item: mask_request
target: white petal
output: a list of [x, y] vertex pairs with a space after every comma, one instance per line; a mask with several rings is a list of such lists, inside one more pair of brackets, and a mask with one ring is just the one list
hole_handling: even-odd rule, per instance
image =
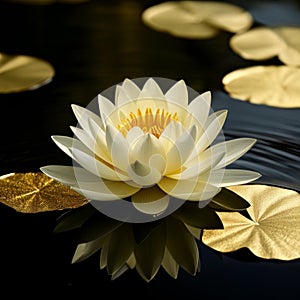
[[79, 124], [84, 130], [88, 132], [89, 130], [89, 119], [91, 119], [98, 124], [99, 127], [103, 126], [102, 125], [102, 121], [100, 117], [93, 112], [82, 107], [78, 105], [72, 104], [71, 107]]
[[152, 214], [156, 215], [161, 213], [165, 211], [167, 208], [169, 204], [169, 196], [167, 195], [160, 189], [156, 186], [146, 189], [142, 189], [131, 197], [132, 202], [134, 207], [138, 210], [144, 213], [148, 214]]
[[208, 170], [212, 169], [223, 159], [225, 154], [223, 153], [219, 153], [215, 155], [204, 155], [204, 157], [195, 162], [195, 163], [180, 173], [174, 174], [169, 175], [168, 177], [173, 179], [180, 180], [185, 180], [197, 177], [201, 174], [208, 171]]
[[169, 101], [176, 103], [176, 104], [184, 107], [185, 109], [188, 105], [188, 93], [186, 85], [184, 81], [185, 80], [180, 80], [169, 89], [165, 95], [165, 96], [168, 102]]
[[148, 134], [141, 135], [134, 144], [131, 144], [130, 153], [130, 161], [133, 162], [137, 160], [143, 164], [148, 165], [152, 156], [157, 154], [163, 157], [165, 157], [165, 155], [163, 147], [161, 143], [161, 141], [151, 134], [147, 133]]
[[52, 139], [60, 149], [73, 159], [74, 159], [72, 152], [69, 150], [74, 147], [81, 150], [81, 151], [86, 152], [92, 154], [92, 153], [87, 147], [83, 145], [81, 141], [72, 138], [67, 136], [61, 136], [55, 135], [57, 136], [51, 136]]
[[244, 184], [251, 182], [262, 176], [258, 173], [253, 171], [247, 170], [232, 169], [228, 169], [226, 170], [217, 170], [213, 172], [212, 173], [212, 178], [217, 178], [219, 174], [223, 172], [222, 179], [219, 185], [221, 187], [231, 186], [235, 185]]
[[166, 153], [168, 152], [175, 142], [184, 132], [185, 131], [183, 127], [180, 122], [171, 121], [164, 130], [160, 136], [159, 139], [161, 141]]
[[217, 166], [218, 167], [224, 167], [230, 164], [242, 156], [256, 143], [256, 139], [248, 138], [237, 138], [239, 139], [235, 139], [220, 143], [213, 146], [210, 148], [216, 153], [220, 153], [226, 151], [224, 158]]
[[207, 91], [201, 94], [201, 95], [205, 100], [209, 107], [210, 105], [211, 107], [211, 100], [212, 96], [210, 91]]
[[126, 92], [123, 87], [118, 85], [116, 88], [115, 102], [118, 107], [119, 107], [125, 104], [131, 100], [132, 100], [128, 94]]
[[126, 134], [126, 139], [129, 144], [134, 144], [143, 134], [144, 136], [144, 134], [143, 130], [139, 127], [136, 126], [134, 127], [128, 131], [127, 136]]
[[109, 120], [109, 117], [116, 108], [114, 104], [108, 99], [104, 97], [99, 94], [98, 97], [98, 102], [101, 118], [103, 122], [104, 125], [106, 125], [107, 121], [108, 118]]
[[113, 169], [113, 168], [98, 160], [93, 156], [88, 154], [88, 153], [81, 151], [78, 149], [72, 149], [72, 153], [77, 163], [90, 172], [102, 178], [109, 179], [107, 180], [122, 181], [130, 179], [125, 175], [127, 174], [121, 174], [118, 169]]
[[95, 181], [100, 179], [96, 176], [82, 168], [78, 167], [67, 166], [57, 165], [48, 165], [50, 166], [41, 167], [40, 170], [48, 176], [55, 180], [56, 180], [67, 186], [76, 185], [78, 180], [83, 181]]
[[[200, 127], [205, 127], [204, 126], [206, 122], [211, 108], [210, 105], [210, 101], [207, 100], [208, 96], [201, 94], [201, 95], [192, 100], [188, 106], [188, 110], [190, 114], [192, 114], [199, 123], [200, 125]], [[208, 92], [207, 92], [207, 93], [211, 94]]]
[[112, 127], [108, 125], [106, 133], [112, 138], [112, 141], [110, 145], [109, 144], [109, 149], [112, 161], [112, 164], [118, 168], [124, 171], [128, 169], [129, 163], [129, 145], [127, 141], [124, 137], [121, 132], [117, 131], [118, 132], [111, 132]]
[[197, 143], [196, 148], [197, 153], [199, 153], [208, 147], [215, 139], [220, 132], [223, 126], [226, 119], [227, 113], [226, 109], [212, 114], [208, 117], [203, 134], [200, 138]]
[[185, 162], [189, 157], [193, 151], [195, 147], [195, 139], [197, 132], [196, 128], [197, 127], [193, 126], [192, 127], [181, 135], [175, 142], [167, 154], [167, 159], [166, 174], [170, 174], [176, 171], [182, 167]]
[[139, 98], [144, 98], [149, 97], [154, 98], [165, 99], [165, 97], [159, 86], [153, 78], [151, 78], [147, 80], [142, 89], [142, 90], [139, 95]]
[[93, 182], [79, 182], [71, 188], [75, 190], [87, 198], [91, 200], [107, 201], [108, 200], [116, 200], [128, 197], [134, 194], [139, 191], [139, 188], [121, 181], [98, 180]]
[[115, 102], [117, 106], [120, 106], [128, 102], [138, 98], [139, 95], [141, 90], [140, 89], [134, 82], [129, 79], [126, 78], [123, 82], [121, 86], [117, 86], [116, 91], [116, 93]]
[[79, 140], [90, 150], [102, 159], [110, 163], [111, 163], [111, 159], [109, 154], [108, 153], [106, 145], [102, 143], [102, 139], [98, 139], [96, 140], [90, 135], [85, 131], [79, 128], [71, 126], [70, 128]]
[[161, 180], [162, 176], [161, 172], [154, 168], [155, 167], [150, 167], [141, 163], [137, 161], [135, 163], [131, 164], [127, 171], [131, 179], [137, 184], [143, 187], [148, 187], [152, 186], [157, 183]]
[[205, 179], [201, 180], [180, 180], [178, 181], [170, 178], [164, 177], [157, 185], [166, 193], [174, 197], [186, 200], [198, 201], [202, 201], [210, 199], [216, 194], [217, 194], [220, 189], [217, 187], [208, 183]]

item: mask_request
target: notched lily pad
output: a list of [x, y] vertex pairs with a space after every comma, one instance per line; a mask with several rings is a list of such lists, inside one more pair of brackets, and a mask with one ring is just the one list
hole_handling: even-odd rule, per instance
[[206, 245], [220, 252], [231, 252], [243, 248], [248, 248], [257, 256], [262, 258], [269, 259], [290, 260], [300, 258], [300, 194], [291, 190], [276, 187], [261, 185], [245, 185], [241, 186], [230, 187], [230, 189], [248, 201], [251, 205], [247, 210], [250, 217], [246, 217], [238, 212], [218, 212], [224, 226], [224, 230], [204, 230], [202, 240]]

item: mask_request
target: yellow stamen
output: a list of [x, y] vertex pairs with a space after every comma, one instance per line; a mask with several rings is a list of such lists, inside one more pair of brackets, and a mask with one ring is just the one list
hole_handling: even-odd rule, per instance
[[138, 108], [136, 113], [130, 112], [127, 118], [121, 119], [117, 127], [118, 129], [125, 137], [130, 129], [137, 126], [142, 129], [144, 133], [148, 133], [152, 134], [156, 137], [159, 138], [161, 134], [167, 126], [171, 121], [178, 121], [178, 116], [176, 112], [174, 113], [165, 112], [165, 110], [157, 109], [155, 113], [153, 113], [151, 108], [147, 107], [144, 112], [144, 113]]

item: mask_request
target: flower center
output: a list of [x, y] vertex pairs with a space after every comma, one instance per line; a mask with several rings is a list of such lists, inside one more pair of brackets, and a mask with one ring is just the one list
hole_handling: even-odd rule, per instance
[[123, 135], [125, 137], [130, 129], [137, 126], [142, 129], [144, 133], [148, 133], [152, 134], [156, 137], [159, 138], [161, 134], [170, 122], [171, 121], [178, 121], [178, 117], [177, 113], [171, 113], [167, 112], [163, 109], [157, 109], [155, 113], [153, 113], [151, 108], [147, 107], [144, 113], [138, 108], [136, 113], [131, 112], [126, 118], [120, 120], [122, 124], [118, 124], [117, 128]]

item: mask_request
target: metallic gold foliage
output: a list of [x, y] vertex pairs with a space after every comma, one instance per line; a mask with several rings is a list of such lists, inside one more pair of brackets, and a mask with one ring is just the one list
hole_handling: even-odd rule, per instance
[[18, 92], [35, 89], [50, 82], [55, 75], [55, 71], [52, 65], [45, 61], [41, 59], [29, 56], [21, 55], [11, 55], [0, 53], [0, 93], [11, 93]]
[[208, 246], [220, 252], [230, 252], [245, 247], [249, 248], [256, 256], [267, 259], [292, 260], [300, 257], [300, 194], [291, 190], [281, 188], [262, 185], [243, 185], [229, 188], [246, 199], [251, 205], [247, 210], [251, 218], [250, 220], [237, 212], [230, 213], [226, 212], [218, 212], [224, 226], [224, 230], [204, 230], [202, 238], [203, 242]]
[[13, 173], [6, 176], [0, 176], [0, 202], [14, 209], [19, 212], [26, 213], [35, 213], [79, 207], [87, 203], [87, 199], [77, 193], [69, 188], [41, 173]]
[[242, 100], [247, 100], [253, 103], [286, 108], [291, 108], [300, 107], [300, 87], [299, 83], [300, 79], [300, 69], [295, 67], [287, 66], [254, 66], [236, 70], [231, 72], [224, 76], [222, 81], [225, 89], [230, 95], [232, 97]]
[[300, 27], [256, 27], [244, 33], [234, 35], [230, 40], [230, 47], [243, 58], [254, 60], [262, 60], [271, 58], [277, 56], [284, 64], [298, 66], [300, 65]]
[[143, 12], [142, 17], [143, 22], [148, 26], [156, 30], [169, 33], [169, 34], [180, 37], [194, 39], [202, 39], [211, 38], [217, 35], [221, 31], [236, 32], [242, 32], [250, 28], [253, 22], [252, 15], [239, 6], [223, 2], [211, 1], [168, 1], [148, 8]]
[[75, 4], [84, 3], [89, 1], [91, 0], [6, 0], [6, 1], [10, 2], [26, 4], [31, 5], [47, 5], [57, 3]]

